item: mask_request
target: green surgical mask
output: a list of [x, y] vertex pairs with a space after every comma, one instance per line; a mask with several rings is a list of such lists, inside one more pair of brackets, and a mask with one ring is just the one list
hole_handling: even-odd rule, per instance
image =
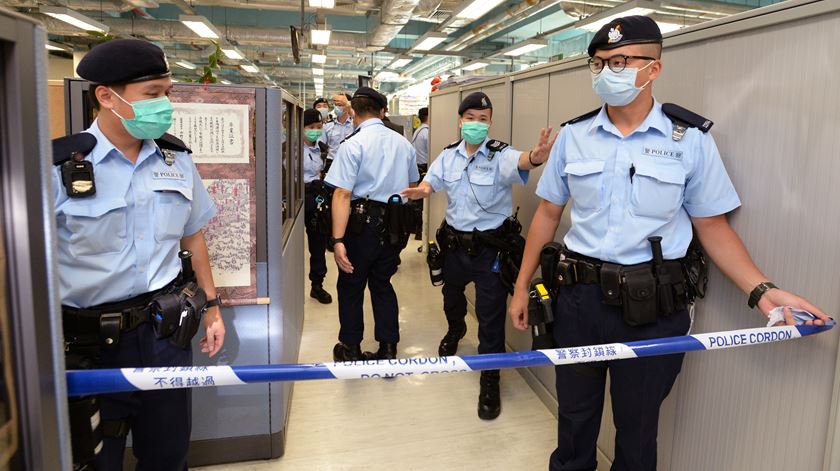
[[127, 132], [137, 139], [158, 139], [171, 127], [172, 121], [173, 107], [168, 97], [162, 97], [132, 102], [127, 101], [115, 92], [111, 90], [118, 98], [133, 108], [134, 115], [134, 119], [126, 119], [119, 115], [116, 111], [112, 110], [113, 113], [120, 118]]
[[321, 129], [306, 129], [305, 132], [306, 139], [311, 142], [316, 142], [321, 136], [323, 132]]
[[481, 144], [487, 137], [490, 125], [486, 123], [474, 121], [466, 121], [462, 122], [461, 131], [461, 136], [467, 143], [475, 145]]

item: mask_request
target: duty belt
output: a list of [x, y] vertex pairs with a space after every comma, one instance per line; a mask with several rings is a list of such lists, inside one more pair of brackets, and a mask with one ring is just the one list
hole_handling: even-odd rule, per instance
[[443, 239], [438, 241], [441, 246], [451, 250], [462, 248], [470, 255], [476, 255], [483, 244], [485, 244], [486, 240], [492, 238], [499, 238], [503, 236], [504, 232], [502, 228], [498, 228], [485, 231], [474, 230], [469, 232], [456, 230], [444, 220], [441, 228]]

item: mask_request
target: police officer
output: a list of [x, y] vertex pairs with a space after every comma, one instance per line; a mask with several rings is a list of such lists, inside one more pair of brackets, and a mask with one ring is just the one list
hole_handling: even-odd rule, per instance
[[414, 151], [408, 141], [384, 126], [379, 116], [386, 103], [385, 97], [369, 87], [361, 87], [355, 93], [351, 101], [357, 130], [341, 144], [334, 163], [324, 180], [335, 188], [332, 205], [334, 257], [340, 270], [337, 284], [340, 322], [339, 341], [333, 352], [335, 361], [352, 361], [362, 359], [361, 344], [364, 332], [363, 317], [364, 287], [369, 286], [375, 322], [375, 338], [379, 343], [379, 350], [367, 358], [390, 359], [396, 358], [399, 335], [397, 298], [390, 281], [397, 269], [398, 257], [407, 242], [407, 234], [398, 234], [397, 241], [387, 220], [403, 207], [399, 192], [408, 185], [419, 180]]
[[337, 93], [332, 98], [334, 105], [333, 111], [336, 118], [324, 125], [324, 132], [321, 140], [327, 144], [329, 149], [326, 165], [327, 171], [335, 157], [340, 145], [354, 130], [354, 121], [351, 116], [350, 95], [345, 93]]
[[[181, 366], [192, 364], [192, 349], [177, 347], [167, 338], [158, 339], [149, 318], [149, 301], [171, 290], [180, 271], [179, 249], [192, 251], [192, 263], [198, 283], [212, 303], [204, 316], [205, 336], [200, 342], [202, 351], [213, 357], [222, 347], [225, 333], [202, 229], [217, 212], [183, 143], [165, 133], [172, 121], [172, 106], [167, 97], [172, 87], [168, 63], [162, 50], [150, 42], [132, 39], [117, 39], [94, 47], [78, 65], [77, 74], [90, 82], [90, 96], [99, 116], [84, 133], [66, 139], [95, 137], [95, 146], [83, 158], [93, 166], [93, 185], [65, 185], [60, 166], [52, 172], [56, 208], [60, 282], [65, 338], [71, 352], [86, 346], [80, 339], [93, 339], [96, 366], [103, 368]], [[96, 470], [121, 470], [127, 432], [131, 431], [138, 470], [186, 470], [191, 418], [190, 390], [184, 389], [103, 395], [100, 400], [104, 447], [96, 458]]]
[[316, 200], [324, 195], [321, 177], [324, 166], [327, 150], [327, 145], [320, 141], [323, 126], [322, 119], [323, 114], [316, 109], [309, 109], [304, 112], [304, 158], [305, 210], [306, 230], [310, 260], [310, 270], [309, 277], [311, 284], [310, 296], [323, 304], [328, 304], [332, 303], [332, 297], [323, 287], [323, 281], [327, 271], [325, 253], [328, 234], [321, 232], [317, 226], [316, 213], [319, 202]]
[[[444, 310], [450, 327], [439, 345], [440, 356], [455, 355], [459, 341], [466, 333], [465, 319], [467, 303], [464, 291], [467, 284], [474, 281], [476, 289], [476, 313], [479, 324], [479, 354], [505, 352], [504, 331], [507, 292], [499, 277], [499, 250], [485, 242], [485, 237], [500, 237], [505, 221], [512, 216], [512, 186], [527, 184], [529, 170], [544, 164], [554, 140], [549, 140], [551, 128], [541, 130], [538, 145], [530, 152], [521, 152], [502, 142], [489, 139], [488, 133], [492, 120], [492, 103], [484, 92], [474, 92], [466, 97], [459, 106], [459, 125], [462, 139], [446, 147], [431, 165], [423, 182], [415, 188], [404, 189], [403, 195], [413, 199], [429, 197], [433, 192], [446, 191], [448, 206], [441, 232], [451, 243], [440, 241], [444, 251], [443, 284]], [[500, 415], [499, 370], [488, 370], [481, 373], [478, 416], [490, 421]]]
[[328, 101], [322, 97], [318, 97], [313, 103], [313, 108], [319, 112], [323, 121], [328, 121], [329, 119], [330, 107]]
[[[516, 328], [527, 329], [528, 287], [543, 245], [553, 240], [566, 203], [571, 199], [571, 228], [564, 238], [566, 257], [576, 261], [570, 282], [559, 287], [555, 307], [554, 338], [559, 347], [619, 342], [683, 335], [689, 330], [690, 320], [680, 289], [661, 290], [663, 279], [656, 275], [657, 290], [648, 289], [653, 271], [685, 256], [692, 238], [692, 225], [711, 259], [765, 314], [777, 306], [792, 306], [813, 312], [821, 325], [828, 316], [804, 299], [775, 287], [752, 262], [741, 240], [728, 223], [725, 214], [741, 205], [708, 129], [711, 122], [681, 108], [656, 102], [652, 88], [661, 71], [661, 33], [656, 23], [646, 16], [630, 16], [609, 21], [593, 38], [588, 48], [593, 89], [606, 105], [563, 126], [536, 192], [542, 200], [530, 226], [525, 254], [509, 311]], [[584, 367], [557, 367], [558, 445], [550, 457], [551, 470], [596, 470], [596, 442], [601, 421], [606, 376], [609, 372], [616, 435], [613, 471], [655, 471], [659, 407], [670, 391], [682, 366], [682, 354], [598, 363]], [[617, 288], [633, 295], [615, 299], [616, 272], [628, 277]], [[660, 246], [663, 262], [657, 261], [655, 246]], [[794, 322], [786, 307], [786, 323]], [[631, 277], [638, 286], [627, 286]]]

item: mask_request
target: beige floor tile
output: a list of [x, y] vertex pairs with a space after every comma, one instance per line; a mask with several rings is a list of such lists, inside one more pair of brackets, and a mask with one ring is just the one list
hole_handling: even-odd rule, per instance
[[[199, 471], [282, 471], [473, 470], [544, 470], [556, 439], [556, 420], [515, 370], [505, 370], [502, 374], [502, 414], [497, 420], [486, 422], [476, 417], [479, 373], [398, 378], [392, 380], [312, 381], [296, 383], [292, 401], [285, 456], [275, 460], [195, 468]], [[393, 280], [400, 304], [401, 341], [399, 347], [399, 356], [436, 356], [437, 346], [446, 328], [440, 289], [431, 286], [424, 255], [416, 252], [419, 242], [412, 241], [402, 255], [402, 265]], [[338, 330], [335, 264], [328, 253], [328, 275], [325, 285], [335, 299], [334, 304], [323, 306], [307, 297], [300, 362], [330, 361]], [[467, 316], [468, 333], [460, 345], [458, 354], [475, 354], [477, 346], [475, 318]], [[372, 311], [366, 297], [366, 335], [363, 349], [374, 350]]]

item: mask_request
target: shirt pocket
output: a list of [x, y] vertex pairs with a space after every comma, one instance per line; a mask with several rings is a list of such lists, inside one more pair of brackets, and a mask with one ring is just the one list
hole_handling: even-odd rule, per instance
[[603, 200], [603, 173], [605, 165], [604, 161], [589, 160], [587, 161], [570, 162], [565, 165], [564, 171], [567, 175], [568, 184], [571, 197], [577, 209], [586, 212], [593, 212], [602, 210]]
[[171, 187], [154, 188], [154, 211], [155, 235], [156, 241], [164, 241], [183, 238], [184, 230], [191, 214], [193, 194], [191, 188], [173, 186]]
[[636, 216], [646, 217], [664, 221], [668, 221], [672, 219], [682, 205], [686, 174], [683, 168], [675, 166], [665, 166], [650, 164], [646, 162], [636, 163], [636, 170], [632, 181], [630, 213]]
[[111, 253], [119, 253], [125, 248], [127, 239], [127, 202], [122, 198], [111, 198], [113, 199], [70, 200], [61, 207], [61, 211], [64, 215], [65, 225], [70, 234], [69, 243], [69, 250], [73, 256], [93, 256]]
[[471, 196], [477, 199], [480, 205], [486, 207], [492, 204], [494, 198], [496, 174], [495, 170], [480, 170], [472, 169], [469, 173], [469, 182], [471, 189]]

